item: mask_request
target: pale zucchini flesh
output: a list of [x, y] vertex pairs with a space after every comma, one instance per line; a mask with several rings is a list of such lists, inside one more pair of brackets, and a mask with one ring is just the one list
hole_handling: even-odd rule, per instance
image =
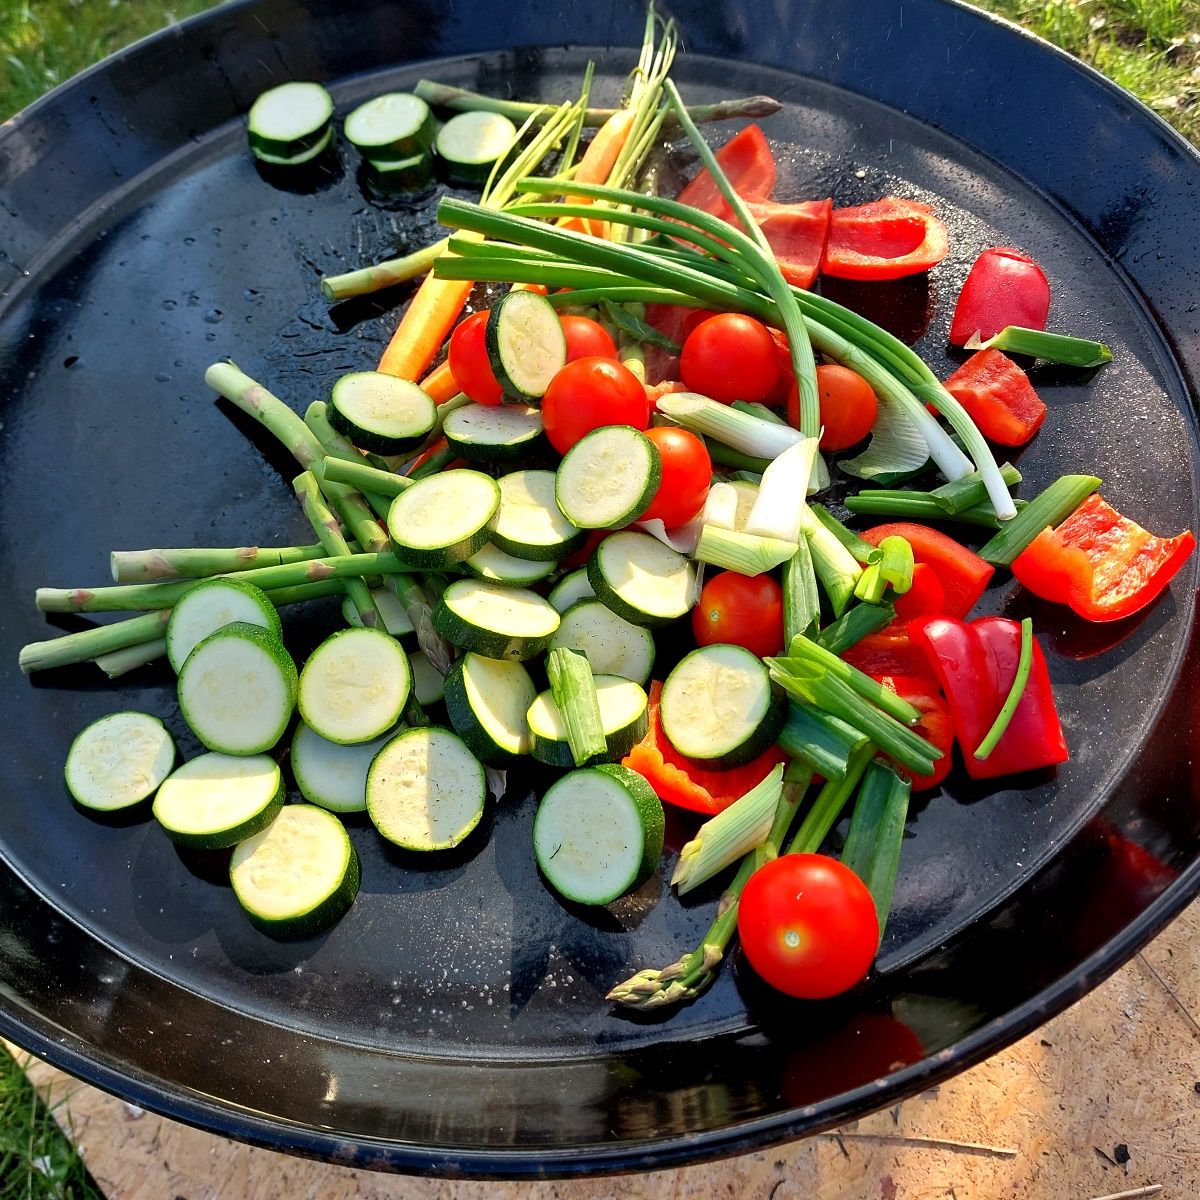
[[390, 740], [391, 732], [368, 742], [347, 745], [329, 741], [301, 721], [297, 726], [291, 745], [290, 765], [300, 792], [309, 802], [338, 813], [363, 812], [366, 808], [365, 790], [367, 774], [375, 754]]
[[619, 616], [597, 599], [584, 598], [578, 601], [563, 613], [559, 629], [551, 636], [550, 649], [566, 647], [585, 654], [595, 674], [620, 676], [643, 685], [650, 676], [655, 658], [655, 641], [650, 631]]
[[418, 566], [441, 567], [453, 565], [473, 555], [486, 544], [490, 536], [489, 528], [501, 504], [501, 492], [495, 480], [477, 471], [454, 469], [429, 476], [418, 481], [394, 499], [388, 513], [388, 529], [398, 555]]
[[553, 378], [566, 363], [566, 337], [556, 310], [544, 296], [530, 290], [512, 290], [501, 298], [491, 309], [485, 331], [485, 342], [494, 375], [506, 394], [522, 399], [538, 399], [544, 394]]
[[331, 424], [357, 446], [382, 454], [396, 454], [415, 445], [425, 438], [436, 422], [436, 404], [417, 384], [385, 373], [366, 371], [347, 374], [338, 379], [332, 389], [327, 415]]
[[201, 755], [183, 764], [165, 780], [158, 790], [153, 807], [154, 816], [172, 840], [179, 844], [201, 849], [227, 848], [262, 830], [273, 820], [283, 803], [284, 789], [281, 771], [277, 763], [267, 755], [235, 756], [214, 752]]
[[394, 92], [375, 97], [358, 106], [346, 117], [343, 128], [347, 140], [369, 159], [400, 160], [424, 153], [432, 146], [434, 129], [433, 117], [427, 102], [412, 93]]
[[556, 569], [553, 561], [541, 561], [517, 558], [489, 543], [464, 562], [463, 567], [479, 578], [496, 582], [527, 586], [546, 578]]
[[563, 576], [554, 586], [548, 594], [549, 602], [561, 613], [566, 613], [578, 600], [595, 598], [595, 593], [589, 581], [586, 567], [581, 567]]
[[314, 82], [293, 81], [269, 89], [258, 96], [251, 107], [247, 119], [250, 145], [255, 155], [271, 163], [297, 163], [316, 149], [327, 146], [332, 130], [333, 101], [325, 88]]
[[402, 731], [380, 750], [372, 764], [367, 781], [367, 813], [381, 836], [406, 850], [428, 851], [452, 848], [468, 836], [482, 818], [486, 796], [484, 769], [460, 738], [450, 730], [435, 726]]
[[483, 580], [465, 579], [454, 582], [445, 590], [433, 615], [434, 626], [443, 637], [465, 650], [470, 650], [489, 658], [523, 661], [543, 651], [560, 623], [560, 615], [547, 601], [528, 589]]
[[471, 403], [457, 409], [445, 418], [443, 432], [449, 444], [457, 449], [467, 458], [484, 462], [513, 462], [529, 454], [542, 438], [544, 427], [540, 411], [532, 406], [521, 404], [490, 406]]
[[90, 723], [74, 739], [67, 755], [64, 772], [66, 786], [77, 803], [88, 809], [101, 812], [113, 812], [131, 807], [152, 796], [170, 772], [175, 761], [176, 749], [170, 734], [158, 718], [140, 712], [124, 711], [109, 714]]
[[675, 620], [689, 612], [695, 601], [695, 575], [693, 565], [683, 556], [648, 534], [639, 532], [617, 532], [599, 544], [588, 563], [588, 579], [598, 598], [620, 616], [636, 624], [655, 626]]
[[448, 119], [436, 136], [435, 149], [445, 167], [447, 175], [452, 181], [473, 184], [484, 183], [496, 162], [506, 156], [516, 141], [517, 131], [513, 122], [501, 114], [482, 112], [465, 112]]
[[561, 513], [555, 495], [555, 472], [531, 469], [508, 473], [499, 479], [500, 505], [492, 524], [493, 540], [497, 546], [514, 557], [554, 561], [564, 557], [583, 544], [585, 534]]
[[519, 757], [529, 753], [530, 739], [526, 715], [537, 694], [536, 687], [522, 663], [488, 658], [469, 652], [453, 665], [445, 680], [447, 712], [456, 731], [479, 760], [489, 766], [506, 767]]
[[257, 586], [230, 579], [210, 579], [199, 583], [184, 593], [172, 608], [167, 627], [167, 657], [177, 675], [191, 651], [210, 634], [236, 621], [258, 625], [282, 637], [282, 627], [278, 612], [265, 593]]
[[615, 529], [630, 524], [645, 511], [658, 490], [661, 479], [661, 459], [655, 446], [644, 434], [630, 426], [612, 425], [602, 427], [587, 434], [568, 450], [557, 470], [556, 499], [560, 510], [576, 527], [592, 529]]
[[[595, 683], [602, 728], [605, 736], [606, 752], [597, 759], [612, 761], [622, 758], [644, 737], [648, 726], [648, 699], [644, 690], [633, 681], [615, 676], [595, 675]], [[569, 744], [566, 723], [551, 691], [547, 689], [539, 694], [530, 706], [526, 718], [530, 734], [530, 747], [533, 757], [551, 766], [568, 767], [576, 764]]]

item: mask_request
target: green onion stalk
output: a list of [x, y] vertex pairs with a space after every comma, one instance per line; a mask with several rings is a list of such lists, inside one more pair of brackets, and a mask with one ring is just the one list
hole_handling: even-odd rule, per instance
[[718, 902], [717, 915], [698, 948], [667, 967], [644, 969], [608, 992], [607, 999], [630, 1008], [651, 1009], [693, 1000], [705, 991], [715, 979], [737, 930], [738, 903], [749, 877], [763, 864], [776, 857], [811, 783], [812, 771], [792, 765], [787, 768], [771, 827], [765, 842], [744, 857], [735, 875]]

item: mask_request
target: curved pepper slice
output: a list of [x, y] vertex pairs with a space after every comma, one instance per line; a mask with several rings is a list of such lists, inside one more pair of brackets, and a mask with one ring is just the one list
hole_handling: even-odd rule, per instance
[[[866, 635], [839, 655], [844, 661], [876, 679], [886, 676], [930, 676], [930, 670], [925, 653], [913, 643], [903, 622], [897, 619], [880, 631]], [[936, 688], [936, 681], [930, 677], [930, 686]]]
[[821, 269], [823, 273], [839, 278], [862, 280], [891, 280], [927, 271], [944, 259], [948, 250], [947, 230], [929, 205], [888, 195], [879, 201], [858, 206], [833, 210]]
[[[746, 201], [760, 201], [768, 198], [777, 181], [777, 167], [768, 142], [758, 124], [751, 124], [737, 134], [716, 153], [716, 158], [736, 193]], [[706, 166], [679, 193], [677, 201], [729, 221], [733, 212], [721, 194]]]
[[1189, 529], [1172, 538], [1156, 537], [1112, 508], [1095, 492], [1056, 528], [1046, 528], [1012, 563], [1013, 574], [1025, 588], [1044, 599], [1069, 605], [1079, 616], [1094, 622], [1114, 621], [1132, 615], [1151, 603], [1165, 588], [1195, 547], [1195, 538]]
[[796, 287], [809, 288], [818, 274], [827, 238], [832, 207], [832, 199], [781, 204], [766, 201], [749, 204], [750, 212], [758, 222], [785, 279]]
[[946, 379], [945, 387], [960, 403], [987, 439], [1004, 446], [1019, 446], [1030, 440], [1044, 422], [1047, 409], [1020, 366], [997, 349], [987, 349], [974, 354]]
[[861, 539], [876, 547], [887, 536], [901, 536], [912, 545], [914, 561], [933, 567], [943, 591], [943, 613], [960, 618], [965, 617], [981, 596], [994, 572], [993, 566], [948, 536], [925, 526], [908, 522], [896, 522], [873, 527], [861, 533]]
[[936, 680], [926, 672], [915, 675], [887, 674], [872, 676], [919, 710], [922, 715], [920, 721], [913, 727], [914, 731], [931, 743], [941, 754], [928, 775], [917, 775], [895, 764], [892, 765], [902, 776], [910, 778], [913, 792], [929, 790], [941, 784], [951, 769], [954, 738], [954, 723], [949, 709]]
[[787, 756], [774, 746], [749, 763], [727, 770], [713, 770], [678, 753], [663, 734], [659, 714], [659, 701], [663, 683], [652, 680], [649, 691], [648, 730], [645, 736], [621, 762], [644, 777], [662, 801], [696, 812], [711, 815], [721, 811], [763, 780], [778, 763], [786, 761]]
[[1045, 328], [1050, 304], [1050, 290], [1045, 274], [1035, 261], [1015, 249], [997, 247], [985, 250], [971, 268], [958, 298], [952, 319], [949, 337], [950, 344], [963, 346], [975, 336], [984, 342], [1009, 325], [1041, 330]]
[[1068, 750], [1055, 706], [1045, 659], [1035, 638], [1029, 678], [1008, 727], [991, 753], [980, 761], [974, 753], [991, 728], [1014, 682], [1020, 655], [1021, 623], [1002, 617], [982, 617], [968, 624], [949, 617], [931, 617], [910, 622], [908, 628], [913, 641], [925, 651], [930, 668], [936, 673], [948, 702], [966, 771], [973, 779], [985, 779], [1042, 768], [1068, 760]]

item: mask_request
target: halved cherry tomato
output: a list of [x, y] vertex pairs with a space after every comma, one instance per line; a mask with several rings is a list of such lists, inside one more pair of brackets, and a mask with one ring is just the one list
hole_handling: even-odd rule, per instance
[[875, 957], [879, 939], [878, 917], [870, 892], [858, 876], [838, 860], [820, 854], [786, 854], [767, 863], [749, 878], [738, 904], [738, 932], [747, 961], [768, 984], [790, 996], [819, 1000], [845, 992], [864, 978]]
[[587, 317], [573, 314], [561, 314], [560, 320], [566, 340], [566, 362], [571, 362], [580, 358], [594, 356], [616, 358], [618, 354], [617, 348], [607, 330], [598, 322]]
[[782, 589], [770, 575], [745, 576], [732, 571], [723, 571], [709, 578], [703, 587], [698, 605], [692, 611], [692, 626], [697, 643], [702, 646], [724, 643], [742, 646], [761, 658], [780, 653], [783, 647], [784, 633]]
[[700, 322], [685, 339], [680, 358], [681, 376], [690, 389], [723, 403], [731, 403], [735, 400], [761, 401], [771, 394], [778, 380], [778, 360], [775, 344], [766, 326], [749, 316], [735, 313], [721, 313]]
[[877, 526], [862, 532], [860, 536], [871, 545], [878, 546], [886, 536], [904, 537], [912, 545], [915, 561], [933, 566], [943, 590], [945, 602], [943, 611], [950, 616], [964, 618], [982, 595], [994, 571], [993, 566], [948, 536], [925, 526], [907, 522], [896, 522]]
[[661, 464], [661, 483], [651, 503], [638, 520], [660, 519], [668, 529], [687, 523], [700, 511], [706, 501], [712, 476], [712, 463], [703, 441], [689, 431], [676, 427], [665, 426], [648, 429], [645, 436], [658, 448]]
[[615, 359], [593, 356], [567, 363], [552, 379], [542, 400], [541, 411], [546, 433], [551, 445], [562, 455], [587, 433], [604, 425], [621, 424], [644, 430], [649, 422], [649, 404], [643, 384], [629, 369]]
[[460, 390], [476, 403], [493, 406], [502, 404], [503, 391], [491, 368], [485, 342], [485, 331], [489, 313], [485, 310], [470, 315], [456, 327], [450, 339], [448, 359], [451, 372]]

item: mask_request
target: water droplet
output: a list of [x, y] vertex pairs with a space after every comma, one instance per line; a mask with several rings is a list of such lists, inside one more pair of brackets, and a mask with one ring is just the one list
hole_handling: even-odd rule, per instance
[[164, 372], [157, 372], [154, 377], [155, 381], [159, 383], [165, 383], [170, 381], [171, 376]]
[[208, 342], [212, 342], [216, 340], [217, 334], [214, 332], [210, 332], [205, 335], [205, 340]]
[[178, 306], [178, 302], [172, 299], [164, 299], [161, 304], [162, 309], [166, 311], [174, 311]]
[[186, 246], [191, 246], [195, 244], [196, 239], [191, 236], [186, 236], [183, 240], [183, 244]]
[[206, 310], [202, 319], [207, 323], [212, 324], [217, 324], [221, 322], [224, 315], [222, 311], [215, 308]]

